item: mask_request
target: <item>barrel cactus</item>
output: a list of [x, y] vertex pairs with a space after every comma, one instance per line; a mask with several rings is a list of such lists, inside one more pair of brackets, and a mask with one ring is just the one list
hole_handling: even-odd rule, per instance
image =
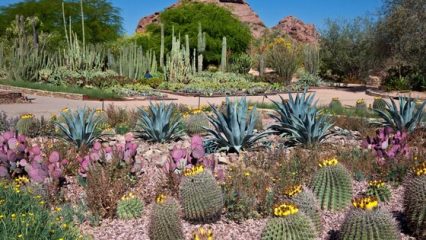
[[415, 168], [413, 173], [408, 177], [404, 183], [405, 188], [404, 197], [404, 211], [407, 217], [409, 227], [413, 233], [421, 239], [426, 239], [426, 161]]
[[28, 135], [32, 124], [33, 124], [34, 120], [33, 122], [34, 115], [32, 114], [25, 114], [21, 115], [17, 123], [16, 124], [16, 130], [17, 130], [19, 134]]
[[204, 112], [200, 112], [188, 116], [185, 121], [186, 130], [189, 135], [200, 135], [208, 132], [204, 129], [209, 126], [209, 121], [207, 117]]
[[374, 110], [378, 110], [383, 111], [385, 110], [387, 105], [386, 106], [386, 102], [383, 98], [379, 97], [378, 97], [374, 98], [374, 99], [372, 107]]
[[329, 105], [329, 109], [334, 113], [341, 113], [343, 110], [343, 106], [340, 100], [336, 97], [337, 98], [332, 98], [332, 100]]
[[182, 225], [179, 216], [179, 206], [176, 200], [170, 197], [160, 194], [156, 198], [152, 211], [150, 219], [149, 232], [149, 238], [152, 240], [184, 240], [185, 238], [183, 232]]
[[311, 219], [304, 214], [295, 204], [286, 202], [281, 204], [274, 208], [274, 217], [269, 220], [266, 225], [261, 235], [261, 240], [280, 240], [284, 239], [307, 240], [316, 239], [317, 235], [314, 225]]
[[367, 191], [367, 195], [370, 196], [374, 196], [378, 198], [381, 202], [386, 202], [390, 201], [391, 193], [390, 189], [388, 187], [383, 181], [379, 180], [372, 180], [374, 181], [369, 181]]
[[340, 234], [340, 240], [362, 240], [366, 239], [371, 240], [395, 240], [400, 239], [399, 233], [396, 222], [392, 217], [390, 213], [378, 207], [378, 199], [375, 197], [368, 196], [366, 197], [361, 197], [357, 198], [352, 201], [354, 208], [349, 211], [341, 227]]
[[181, 202], [185, 218], [192, 221], [202, 221], [204, 222], [213, 221], [219, 218], [224, 204], [222, 191], [211, 172], [203, 167], [201, 164], [185, 170], [183, 178], [180, 185], [180, 190]]
[[355, 111], [359, 114], [365, 113], [368, 110], [367, 105], [364, 99], [358, 99], [356, 102]]
[[117, 216], [121, 219], [125, 220], [138, 218], [141, 216], [143, 208], [143, 204], [140, 199], [136, 198], [134, 194], [130, 192], [122, 197], [117, 204]]
[[352, 197], [352, 181], [350, 172], [342, 165], [338, 161], [335, 157], [332, 159], [324, 160], [319, 164], [320, 168], [313, 178], [311, 184], [311, 188], [319, 201], [322, 209], [333, 210], [340, 210], [344, 208], [349, 205]]
[[312, 220], [318, 233], [322, 232], [321, 211], [320, 207], [316, 198], [312, 191], [308, 188], [301, 185], [296, 185], [288, 188], [284, 190], [284, 195], [287, 200], [297, 205], [300, 210], [307, 216]]

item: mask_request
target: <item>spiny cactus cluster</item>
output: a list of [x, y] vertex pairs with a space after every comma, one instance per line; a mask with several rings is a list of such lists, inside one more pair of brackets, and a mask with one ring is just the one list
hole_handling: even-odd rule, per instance
[[213, 221], [219, 218], [222, 209], [224, 205], [223, 195], [221, 190], [210, 170], [204, 169], [203, 165], [199, 165], [185, 170], [183, 179], [180, 185], [180, 190], [181, 202], [186, 220], [187, 219], [193, 221]]
[[347, 215], [341, 227], [340, 236], [340, 240], [361, 240], [365, 239], [374, 240], [395, 240], [400, 239], [399, 232], [395, 221], [392, 217], [390, 213], [378, 207], [378, 199], [375, 197], [361, 197], [353, 200], [352, 202], [354, 207]]
[[391, 192], [387, 185], [382, 181], [380, 180], [372, 180], [374, 181], [369, 181], [367, 191], [367, 195], [370, 196], [374, 196], [378, 198], [381, 202], [387, 202], [389, 201], [391, 196]]
[[387, 105], [386, 106], [386, 102], [383, 98], [379, 97], [375, 97], [373, 103], [372, 107], [374, 110], [378, 110], [383, 111], [385, 110]]
[[32, 114], [25, 114], [21, 115], [17, 123], [16, 124], [16, 130], [17, 130], [19, 134], [28, 135], [32, 124], [33, 123], [34, 115]]
[[179, 217], [179, 206], [176, 200], [170, 197], [161, 194], [156, 197], [156, 200], [151, 213], [149, 229], [149, 236], [151, 240], [184, 240], [185, 238], [183, 233], [181, 221]]
[[200, 113], [196, 113], [188, 116], [186, 120], [185, 121], [186, 130], [189, 135], [196, 135], [205, 134], [207, 131], [204, 129], [209, 126], [209, 121], [205, 113], [201, 112]]
[[143, 204], [140, 199], [136, 198], [134, 194], [130, 192], [122, 197], [117, 204], [117, 215], [120, 219], [124, 219], [125, 220], [138, 218], [141, 216], [143, 208]]
[[299, 211], [298, 207], [294, 204], [290, 203], [283, 203], [274, 208], [274, 217], [269, 220], [266, 225], [262, 233], [261, 238], [263, 240], [271, 240], [292, 239], [309, 240], [317, 238], [317, 233], [315, 227], [310, 218], [306, 216], [303, 212]]
[[415, 168], [411, 176], [408, 176], [404, 183], [405, 190], [404, 195], [404, 211], [407, 217], [409, 227], [419, 239], [426, 239], [426, 161]]
[[352, 181], [350, 172], [342, 165], [338, 162], [336, 158], [325, 160], [319, 164], [320, 168], [314, 176], [311, 184], [311, 188], [319, 201], [322, 209], [333, 210], [340, 210], [344, 208], [349, 205], [352, 197]]
[[295, 185], [297, 186], [292, 186], [284, 190], [284, 195], [287, 200], [293, 203], [298, 206], [300, 210], [306, 214], [310, 218], [314, 224], [318, 233], [322, 232], [322, 225], [320, 212], [321, 210], [317, 200], [315, 196], [312, 191], [308, 188], [304, 187], [301, 185]]

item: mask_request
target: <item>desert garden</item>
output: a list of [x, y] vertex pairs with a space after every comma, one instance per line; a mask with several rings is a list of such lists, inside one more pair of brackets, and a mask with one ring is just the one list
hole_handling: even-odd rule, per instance
[[[104, 239], [199, 240], [230, 239], [243, 240], [314, 239], [369, 240], [426, 239], [426, 116], [424, 40], [419, 37], [425, 26], [424, 1], [403, 0], [399, 2], [385, 1], [380, 18], [375, 20], [359, 19], [345, 22], [331, 21], [320, 34], [311, 29], [303, 34], [284, 31], [299, 28], [301, 23], [289, 17], [275, 28], [259, 30], [260, 22], [243, 22], [235, 9], [248, 9], [246, 1], [219, 1], [215, 4], [208, 1], [181, 1], [160, 13], [141, 19], [135, 36], [120, 36], [120, 15], [109, 1], [22, 1], [0, 8], [0, 25], [7, 30], [0, 35], [0, 235], [5, 239]], [[28, 15], [27, 8], [45, 13]], [[287, 28], [288, 21], [298, 24]]]

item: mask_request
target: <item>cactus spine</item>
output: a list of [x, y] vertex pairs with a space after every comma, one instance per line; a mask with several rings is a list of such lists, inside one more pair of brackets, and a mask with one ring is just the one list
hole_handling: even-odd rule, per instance
[[421, 239], [426, 239], [426, 163], [423, 163], [414, 169], [414, 173], [407, 177], [404, 183], [405, 190], [404, 195], [404, 211], [407, 218], [410, 229], [417, 236]]
[[220, 67], [220, 71], [225, 72], [226, 72], [227, 64], [227, 38], [225, 37], [223, 37], [222, 48], [221, 63]]
[[196, 166], [190, 169], [185, 169], [184, 176], [180, 185], [180, 191], [181, 201], [184, 213], [186, 219], [193, 221], [201, 221], [205, 222], [217, 220], [219, 217], [224, 204], [222, 192], [211, 172], [200, 165], [201, 166]]
[[152, 240], [184, 240], [185, 238], [183, 233], [182, 226], [179, 216], [179, 206], [176, 200], [170, 197], [165, 196], [161, 194], [156, 198], [152, 211], [150, 219], [149, 232], [149, 238]]
[[274, 208], [274, 218], [270, 219], [267, 223], [265, 228], [262, 233], [261, 240], [280, 240], [284, 239], [307, 240], [312, 240], [316, 238], [317, 234], [314, 225], [309, 217], [306, 216], [303, 212], [299, 211], [298, 207], [294, 204], [290, 203], [284, 203]]
[[334, 158], [320, 162], [320, 168], [314, 176], [311, 184], [311, 188], [319, 201], [322, 209], [333, 210], [340, 210], [344, 208], [349, 205], [352, 197], [352, 182], [351, 175], [347, 169], [337, 161], [338, 160]]
[[129, 193], [122, 197], [117, 204], [117, 216], [121, 219], [125, 220], [138, 218], [141, 216], [143, 208], [143, 204], [142, 203], [136, 196], [131, 193]]

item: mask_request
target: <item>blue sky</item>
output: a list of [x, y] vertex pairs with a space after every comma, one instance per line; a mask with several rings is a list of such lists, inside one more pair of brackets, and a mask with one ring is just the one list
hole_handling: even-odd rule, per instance
[[[338, 19], [350, 19], [359, 16], [364, 16], [368, 14], [372, 16], [381, 6], [382, 0], [247, 0], [247, 1], [268, 27], [276, 25], [279, 21], [286, 16], [292, 15], [297, 17], [307, 23], [313, 23], [319, 28], [324, 27], [324, 22], [327, 18]], [[132, 35], [140, 18], [158, 11], [160, 11], [177, 1], [175, 0], [110, 0], [113, 4], [121, 9], [121, 14], [123, 18], [123, 26], [126, 33]], [[0, 5], [5, 5], [19, 1], [15, 0], [0, 0]]]

